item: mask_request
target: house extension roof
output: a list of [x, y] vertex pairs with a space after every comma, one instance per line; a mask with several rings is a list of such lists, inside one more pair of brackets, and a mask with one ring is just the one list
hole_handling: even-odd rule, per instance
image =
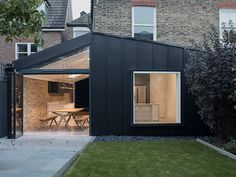
[[45, 25], [44, 24], [43, 29], [64, 29], [66, 25], [66, 18], [67, 14], [68, 0], [47, 0], [47, 2], [51, 5], [48, 8], [47, 21]]
[[81, 12], [81, 16], [79, 18], [75, 19], [69, 23], [67, 23], [67, 26], [70, 27], [89, 27], [87, 28], [91, 27], [91, 13]]

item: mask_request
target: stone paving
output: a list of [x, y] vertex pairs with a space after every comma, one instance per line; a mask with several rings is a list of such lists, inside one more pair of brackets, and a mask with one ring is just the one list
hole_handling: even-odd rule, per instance
[[27, 134], [23, 136], [16, 140], [11, 140], [4, 138], [0, 138], [0, 177], [44, 177], [61, 176], [64, 170], [68, 168], [68, 167], [88, 143], [92, 141], [93, 137], [88, 136], [84, 135], [80, 135], [55, 132], [57, 133], [33, 133]]

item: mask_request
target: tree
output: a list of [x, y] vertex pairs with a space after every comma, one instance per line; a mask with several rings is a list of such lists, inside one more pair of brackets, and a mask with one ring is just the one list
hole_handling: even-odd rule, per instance
[[37, 9], [43, 2], [43, 0], [0, 0], [0, 35], [2, 36], [6, 36], [6, 41], [12, 41], [15, 37], [15, 39], [30, 38], [34, 39], [35, 43], [38, 44], [42, 44], [42, 26], [44, 22], [44, 14], [42, 11], [38, 11]]
[[[203, 46], [197, 44], [193, 45], [199, 50], [188, 50], [188, 61], [186, 65], [185, 72], [186, 81], [189, 86], [189, 90], [193, 96], [195, 96], [196, 105], [198, 106], [199, 110], [198, 112], [201, 118], [204, 122], [210, 129], [213, 132], [217, 135], [223, 140], [227, 140], [231, 136], [236, 135], [236, 110], [234, 109], [235, 101], [233, 98], [236, 88], [236, 84], [234, 84], [234, 77], [236, 73], [235, 69], [233, 69], [236, 63], [236, 41], [230, 39], [230, 35], [227, 34], [227, 38], [224, 38], [222, 42], [219, 38], [219, 34], [214, 26], [211, 26], [209, 32], [204, 35]], [[233, 34], [231, 30], [234, 30], [233, 26], [229, 31], [229, 34]]]

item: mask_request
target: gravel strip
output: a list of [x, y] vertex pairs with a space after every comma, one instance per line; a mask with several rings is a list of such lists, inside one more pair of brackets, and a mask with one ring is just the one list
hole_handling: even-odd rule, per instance
[[196, 138], [201, 138], [199, 137], [191, 137], [175, 136], [97, 136], [94, 141], [97, 142], [116, 142], [133, 141], [151, 141], [168, 140], [196, 140]]

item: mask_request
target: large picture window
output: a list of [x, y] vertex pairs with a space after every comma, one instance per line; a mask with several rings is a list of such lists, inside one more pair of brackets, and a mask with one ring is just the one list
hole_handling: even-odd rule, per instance
[[134, 113], [133, 124], [172, 124], [181, 123], [180, 114], [181, 103], [180, 98], [181, 93], [180, 84], [180, 72], [146, 72], [135, 71], [133, 74], [134, 93], [133, 95], [134, 109]]
[[133, 37], [138, 38], [145, 39], [156, 40], [156, 8], [152, 7], [144, 7], [141, 6], [137, 7], [133, 7], [133, 20], [132, 18], [133, 24]]

